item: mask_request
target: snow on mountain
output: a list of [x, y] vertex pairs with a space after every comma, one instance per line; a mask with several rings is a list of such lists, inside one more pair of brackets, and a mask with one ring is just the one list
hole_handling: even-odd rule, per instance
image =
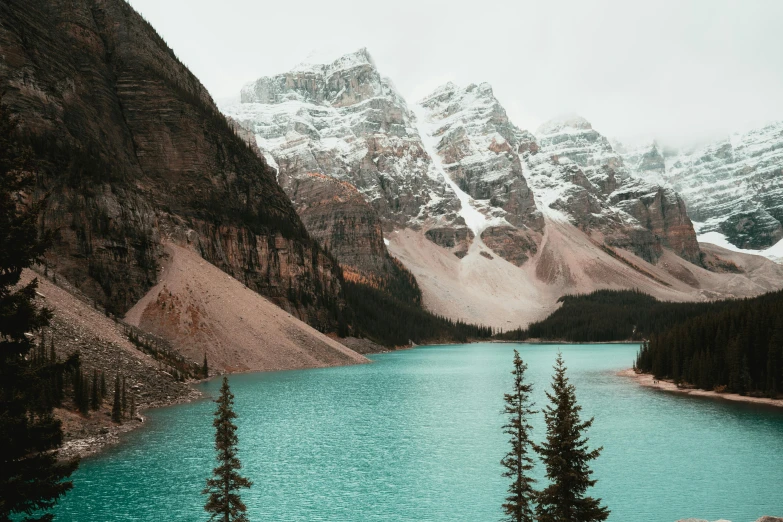
[[547, 316], [563, 294], [606, 288], [637, 288], [663, 299], [681, 300], [753, 295], [778, 287], [783, 278], [783, 267], [716, 247], [701, 251], [683, 201], [671, 186], [661, 185], [663, 153], [652, 146], [638, 153], [621, 153], [585, 119], [571, 114], [541, 125], [536, 136], [514, 125], [488, 84], [444, 85], [410, 108], [388, 79], [381, 76], [368, 52], [363, 50], [327, 59], [312, 56], [289, 72], [260, 79], [242, 88], [240, 100], [221, 107], [236, 124], [236, 132], [257, 144], [259, 151], [278, 172], [278, 181], [292, 200], [310, 234], [329, 247], [353, 280], [381, 281], [392, 276], [389, 252], [415, 275], [426, 307], [445, 316], [507, 328]]
[[547, 122], [538, 129], [537, 136], [540, 147], [537, 153], [525, 154], [530, 170], [529, 181], [546, 212], [556, 211], [582, 229], [600, 232], [608, 245], [631, 250], [644, 259], [654, 262], [662, 255], [664, 247], [671, 248], [678, 255], [694, 263], [700, 263], [700, 253], [694, 230], [683, 203], [675, 191], [645, 180], [634, 174], [626, 166], [621, 155], [614, 150], [608, 139], [593, 129], [591, 124], [582, 117], [571, 115]]
[[734, 135], [727, 139], [696, 150], [666, 159], [666, 168], [662, 178], [682, 195], [700, 234], [718, 232], [725, 236], [731, 244], [742, 249], [761, 250], [777, 243], [783, 236], [783, 121], [743, 134]]
[[444, 177], [462, 201], [462, 215], [475, 236], [497, 254], [516, 264], [524, 264], [531, 252], [535, 253], [544, 224], [543, 216], [536, 206], [533, 194], [527, 183], [518, 151], [520, 147], [533, 141], [532, 136], [513, 125], [488, 84], [472, 85], [463, 88], [448, 82], [419, 102], [415, 109], [419, 122], [421, 135], [435, 164], [442, 170]]
[[700, 243], [709, 243], [734, 252], [763, 256], [778, 263], [783, 263], [783, 238], [771, 246], [765, 249], [758, 250], [748, 249], [742, 249], [732, 244], [726, 236], [716, 231], [711, 231], [697, 236]]
[[297, 180], [310, 173], [322, 173], [353, 184], [391, 227], [454, 220], [459, 209], [459, 201], [433, 169], [416, 128], [415, 118], [389, 80], [381, 77], [368, 51], [362, 49], [328, 63], [303, 63], [291, 71], [275, 76], [262, 78], [242, 88], [240, 103], [221, 107], [225, 113], [255, 134], [258, 146], [278, 169], [278, 181], [290, 195]]

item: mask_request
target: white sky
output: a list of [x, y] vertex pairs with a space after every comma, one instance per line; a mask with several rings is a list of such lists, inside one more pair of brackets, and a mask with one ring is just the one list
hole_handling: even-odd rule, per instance
[[489, 82], [514, 123], [531, 131], [553, 116], [575, 112], [587, 118], [602, 134], [628, 141], [656, 137], [666, 142], [691, 142], [712, 139], [783, 118], [783, 0], [660, 0], [650, 1], [622, 0], [528, 1], [518, 0], [472, 1], [392, 0], [385, 2], [362, 0], [130, 0], [217, 99], [237, 95], [242, 85], [261, 76], [286, 72], [318, 48], [353, 50], [366, 46], [384, 76], [389, 76], [410, 104], [448, 80], [461, 84]]

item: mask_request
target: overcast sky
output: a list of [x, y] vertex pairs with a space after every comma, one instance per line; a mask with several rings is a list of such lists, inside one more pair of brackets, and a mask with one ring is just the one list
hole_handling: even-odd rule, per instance
[[628, 141], [654, 137], [670, 142], [712, 139], [783, 118], [783, 0], [567, 1], [538, 0], [452, 1], [408, 0], [375, 1], [361, 0], [129, 0], [146, 17], [216, 99], [237, 95], [242, 85], [261, 76], [286, 72], [317, 48], [353, 50], [366, 46], [383, 75], [390, 77], [410, 104], [448, 80], [461, 84], [488, 82], [516, 125], [533, 131], [545, 120], [566, 113], [577, 113], [587, 118], [602, 134]]

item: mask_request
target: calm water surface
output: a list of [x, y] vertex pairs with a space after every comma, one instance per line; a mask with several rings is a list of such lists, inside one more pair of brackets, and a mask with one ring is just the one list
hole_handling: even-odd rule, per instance
[[[764, 514], [783, 516], [783, 411], [674, 395], [640, 387], [615, 373], [631, 365], [637, 345], [590, 345], [570, 346], [475, 344], [430, 347], [374, 356], [374, 364], [329, 369], [241, 375], [230, 377], [239, 416], [240, 457], [253, 488], [242, 493], [252, 521], [498, 521], [506, 486], [499, 463], [507, 447], [501, 413], [503, 393], [509, 390], [512, 349], [516, 346], [529, 366], [528, 377], [535, 385], [535, 401], [542, 407], [557, 349], [562, 350], [584, 414], [597, 418], [590, 434], [592, 445], [605, 447], [594, 467], [598, 483], [594, 491], [612, 511], [609, 521], [637, 522], [668, 521], [692, 517], [748, 522]], [[212, 401], [200, 402], [148, 412], [149, 426], [126, 437], [125, 443], [83, 463], [74, 477], [75, 488], [57, 508], [57, 521], [206, 521], [201, 490], [213, 466]], [[533, 421], [536, 440], [545, 435], [541, 414]], [[202, 385], [207, 394], [216, 395], [221, 384], [217, 381]]]

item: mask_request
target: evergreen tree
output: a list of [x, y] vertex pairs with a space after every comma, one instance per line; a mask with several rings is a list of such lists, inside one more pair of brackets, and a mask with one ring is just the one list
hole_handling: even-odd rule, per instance
[[135, 396], [132, 392], [131, 394], [130, 405], [130, 410], [129, 417], [130, 419], [134, 419], [136, 415], [136, 407]]
[[112, 413], [111, 417], [113, 422], [118, 423], [122, 422], [121, 391], [120, 390], [120, 377], [118, 373], [115, 378], [115, 384], [113, 404], [112, 409]]
[[105, 399], [107, 395], [107, 389], [105, 377], [105, 374], [102, 370], [100, 377], [100, 392], [101, 400]]
[[98, 410], [101, 404], [100, 396], [100, 392], [98, 378], [98, 370], [94, 368], [91, 389], [91, 393], [90, 406], [92, 410]]
[[63, 436], [60, 422], [53, 416], [52, 405], [40, 402], [40, 392], [52, 378], [52, 365], [44, 362], [35, 365], [29, 356], [34, 346], [27, 333], [39, 331], [50, 323], [51, 312], [34, 304], [38, 279], [19, 286], [23, 269], [42, 261], [49, 237], [38, 237], [37, 224], [41, 206], [26, 206], [24, 194], [29, 194], [34, 184], [30, 151], [21, 147], [15, 136], [16, 123], [5, 106], [0, 103], [0, 521], [7, 521], [25, 514], [29, 521], [51, 520], [54, 516], [40, 512], [48, 510], [73, 486], [67, 479], [77, 467], [77, 461], [59, 462], [57, 449], [61, 446]]
[[89, 415], [90, 389], [89, 384], [89, 380], [85, 375], [81, 368], [77, 372], [77, 377], [79, 384], [77, 396], [77, 407], [81, 414], [85, 416]]
[[587, 446], [588, 440], [583, 434], [592, 424], [594, 419], [582, 422], [579, 415], [581, 408], [576, 402], [575, 389], [566, 376], [566, 368], [561, 354], [558, 353], [552, 385], [552, 392], [546, 392], [550, 403], [544, 411], [547, 428], [547, 435], [544, 443], [536, 447], [546, 467], [546, 475], [551, 484], [539, 494], [536, 512], [539, 522], [594, 522], [606, 520], [610, 510], [600, 505], [600, 500], [584, 496], [588, 489], [595, 485], [596, 481], [590, 478], [592, 472], [589, 468], [589, 463], [598, 457], [602, 448], [590, 451]]
[[530, 416], [534, 414], [530, 400], [533, 385], [525, 383], [524, 376], [527, 366], [520, 357], [518, 351], [514, 349], [514, 357], [513, 361], [514, 369], [511, 373], [514, 377], [513, 393], [504, 395], [505, 406], [503, 411], [508, 417], [508, 421], [503, 427], [505, 433], [510, 436], [511, 451], [501, 460], [501, 465], [506, 469], [503, 473], [504, 477], [512, 479], [508, 490], [508, 494], [502, 507], [508, 521], [515, 522], [530, 522], [534, 521], [533, 501], [536, 493], [532, 485], [536, 482], [529, 474], [533, 467], [533, 461], [530, 455], [532, 447], [530, 439], [530, 432], [532, 428], [529, 423]]
[[239, 475], [238, 471], [242, 467], [237, 455], [238, 438], [236, 434], [237, 426], [232, 422], [238, 415], [233, 411], [234, 397], [230, 390], [228, 380], [224, 376], [219, 398], [216, 401], [217, 407], [214, 417], [213, 425], [216, 429], [215, 444], [217, 455], [218, 466], [213, 469], [213, 478], [207, 479], [207, 486], [201, 493], [210, 495], [204, 509], [211, 514], [210, 521], [234, 522], [247, 522], [246, 509], [238, 494], [239, 488], [248, 488], [252, 485], [251, 481]]
[[203, 366], [202, 369], [202, 373], [204, 378], [208, 378], [209, 374], [208, 364], [206, 352], [204, 354]]
[[126, 379], [123, 375], [122, 379], [121, 394], [121, 416], [125, 417], [128, 409], [127, 398], [127, 388]]

